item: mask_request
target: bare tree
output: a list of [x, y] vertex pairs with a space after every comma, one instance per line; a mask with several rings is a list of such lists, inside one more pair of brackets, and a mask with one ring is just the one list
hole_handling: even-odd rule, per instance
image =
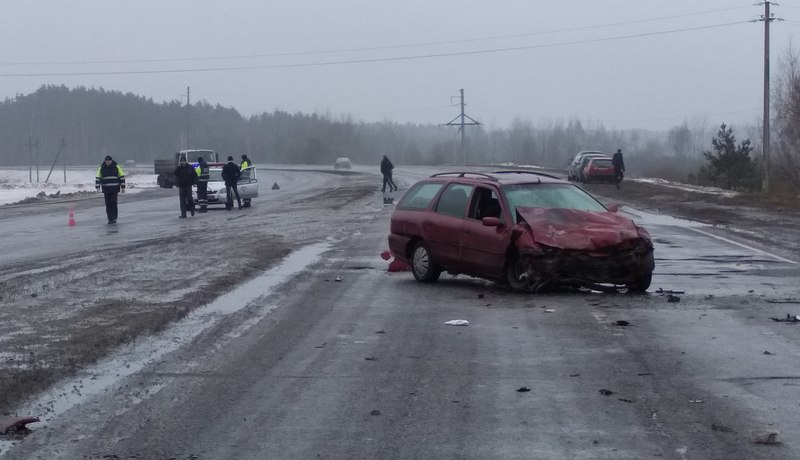
[[675, 155], [680, 158], [686, 157], [691, 146], [692, 134], [688, 127], [686, 120], [680, 126], [674, 127], [668, 132], [668, 143], [670, 148]]
[[800, 190], [800, 54], [790, 45], [780, 63], [780, 68], [775, 87], [774, 97], [775, 101], [775, 113], [778, 154], [778, 160], [782, 174], [792, 185], [796, 190]]

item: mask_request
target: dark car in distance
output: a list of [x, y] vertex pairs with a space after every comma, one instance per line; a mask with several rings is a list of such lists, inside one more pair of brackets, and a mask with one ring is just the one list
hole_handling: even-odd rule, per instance
[[630, 219], [616, 212], [615, 205], [609, 209], [577, 185], [543, 173], [523, 171], [500, 171], [492, 173], [460, 172], [434, 174], [411, 187], [400, 200], [391, 217], [389, 245], [396, 258], [409, 264], [414, 277], [421, 282], [435, 282], [443, 271], [453, 274], [465, 274], [507, 284], [513, 289], [535, 292], [561, 287], [584, 287], [607, 290], [626, 288], [628, 292], [645, 292], [650, 285], [654, 267], [653, 246], [649, 233]]

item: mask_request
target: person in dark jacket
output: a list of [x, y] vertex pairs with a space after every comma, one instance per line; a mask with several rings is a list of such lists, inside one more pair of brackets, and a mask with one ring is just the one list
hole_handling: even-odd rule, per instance
[[104, 195], [108, 224], [115, 224], [118, 216], [118, 193], [124, 193], [126, 186], [124, 173], [121, 167], [113, 160], [111, 156], [106, 156], [103, 162], [98, 169], [96, 175], [95, 186], [97, 191], [102, 191]]
[[385, 193], [387, 184], [389, 185], [389, 191], [391, 192], [397, 190], [397, 187], [393, 181], [392, 175], [394, 166], [393, 165], [386, 155], [384, 155], [380, 166], [383, 177], [383, 183], [382, 192]]
[[226, 209], [230, 211], [233, 207], [233, 196], [231, 192], [235, 195], [238, 204], [238, 208], [242, 209], [242, 203], [238, 191], [237, 182], [241, 174], [240, 167], [234, 163], [232, 156], [228, 156], [227, 163], [223, 166], [221, 174], [225, 184], [227, 200], [226, 203]]
[[180, 218], [186, 218], [187, 209], [194, 217], [195, 211], [192, 195], [192, 187], [197, 181], [197, 174], [193, 167], [189, 165], [185, 157], [181, 155], [178, 165], [173, 173], [176, 179], [176, 184], [179, 190], [180, 210]]
[[199, 208], [198, 212], [203, 213], [207, 212], [207, 206], [208, 202], [207, 195], [207, 186], [210, 176], [210, 169], [208, 163], [201, 157], [197, 157], [198, 166], [194, 169], [197, 175], [197, 204]]
[[612, 165], [614, 169], [616, 180], [615, 184], [618, 189], [619, 185], [622, 180], [624, 176], [625, 167], [624, 162], [622, 151], [621, 149], [618, 149], [616, 153], [613, 154], [612, 159]]

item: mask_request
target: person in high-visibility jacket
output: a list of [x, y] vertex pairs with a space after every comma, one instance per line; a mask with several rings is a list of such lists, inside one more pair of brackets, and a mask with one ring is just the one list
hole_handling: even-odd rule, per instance
[[104, 195], [108, 224], [115, 224], [118, 216], [118, 193], [124, 193], [126, 186], [124, 173], [121, 167], [115, 162], [111, 156], [106, 156], [103, 162], [98, 169], [96, 175], [95, 185], [97, 192], [102, 191]]
[[242, 154], [241, 158], [242, 160], [240, 164], [240, 170], [243, 170], [249, 167], [253, 166], [253, 165], [252, 161], [248, 158], [246, 154]]
[[207, 206], [208, 202], [207, 193], [207, 186], [210, 176], [210, 171], [208, 163], [201, 157], [197, 157], [198, 166], [194, 169], [198, 177], [197, 180], [197, 204], [199, 208], [198, 212], [202, 213], [207, 212]]
[[[246, 169], [253, 166], [253, 164], [246, 154], [242, 154], [241, 158], [242, 160], [240, 164], [240, 171], [244, 171]], [[242, 207], [248, 208], [251, 207], [251, 202], [250, 198], [244, 198]]]

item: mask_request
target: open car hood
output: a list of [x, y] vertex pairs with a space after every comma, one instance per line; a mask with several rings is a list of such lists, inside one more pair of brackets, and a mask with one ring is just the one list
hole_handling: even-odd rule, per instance
[[532, 229], [534, 241], [543, 245], [563, 249], [592, 251], [612, 247], [633, 240], [640, 240], [641, 236], [632, 220], [611, 212], [600, 212], [555, 208], [518, 207], [517, 211]]

